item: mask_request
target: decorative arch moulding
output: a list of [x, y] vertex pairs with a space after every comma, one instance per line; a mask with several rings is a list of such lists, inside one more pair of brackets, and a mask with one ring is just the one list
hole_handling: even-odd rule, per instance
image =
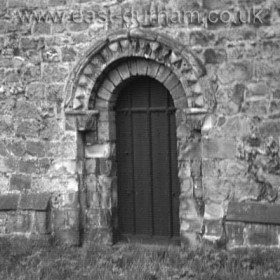
[[[206, 97], [201, 93], [199, 102], [195, 102], [190, 89], [200, 78], [206, 74], [205, 68], [201, 61], [184, 45], [176, 41], [172, 38], [168, 36], [150, 31], [143, 31], [140, 29], [133, 29], [131, 30], [125, 30], [108, 36], [98, 41], [86, 53], [74, 69], [68, 80], [66, 87], [66, 97], [64, 105], [66, 114], [71, 116], [71, 112], [76, 111], [80, 112], [98, 108], [94, 105], [90, 107], [89, 104], [95, 104], [96, 99], [99, 87], [112, 69], [117, 68], [116, 65], [124, 62], [128, 62], [133, 59], [137, 59], [161, 65], [170, 70], [170, 75], [175, 75], [184, 93], [186, 101], [184, 107], [195, 110], [189, 110], [189, 114], [208, 111]], [[125, 78], [121, 74], [122, 81]]]

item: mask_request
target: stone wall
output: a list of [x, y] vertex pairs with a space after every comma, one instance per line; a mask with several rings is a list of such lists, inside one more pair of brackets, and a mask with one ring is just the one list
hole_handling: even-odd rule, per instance
[[[85, 68], [92, 56], [111, 42], [110, 53], [117, 53], [116, 57], [120, 60], [124, 46], [120, 43], [125, 37], [138, 42], [135, 46], [142, 47], [142, 40], [160, 42], [167, 49], [173, 51], [175, 56], [165, 56], [161, 64], [166, 64], [179, 79], [187, 99], [181, 95], [178, 104], [182, 106], [176, 113], [178, 146], [178, 174], [181, 185], [180, 209], [181, 233], [183, 243], [196, 246], [203, 240], [230, 246], [279, 245], [279, 219], [266, 220], [270, 216], [277, 216], [280, 175], [279, 161], [280, 125], [280, 72], [280, 6], [277, 0], [236, 0], [220, 1], [216, 0], [122, 1], [48, 0], [33, 1], [3, 0], [0, 4], [0, 97], [1, 111], [0, 126], [2, 130], [0, 138], [0, 235], [22, 234], [28, 236], [54, 237], [57, 241], [79, 244], [88, 239], [108, 243], [112, 242], [112, 228], [116, 227], [115, 209], [117, 204], [113, 199], [116, 195], [116, 165], [114, 159], [114, 114], [103, 109], [110, 103], [110, 76], [108, 84], [101, 73], [113, 71], [113, 58], [93, 65], [93, 69]], [[202, 16], [212, 11], [226, 17], [226, 10], [237, 16], [251, 10], [250, 19], [246, 23], [233, 19], [229, 23], [193, 20], [191, 25], [179, 20], [174, 12], [168, 20], [164, 15], [163, 6], [168, 11], [198, 11]], [[185, 50], [191, 65], [197, 65], [201, 72], [193, 71], [188, 67], [179, 73], [172, 64]], [[257, 220], [253, 219], [254, 213], [262, 213], [263, 205], [268, 213]], [[88, 74], [97, 75], [98, 82], [83, 80]], [[159, 59], [150, 52], [150, 58], [144, 52], [140, 57], [148, 59]], [[52, 18], [58, 12], [67, 16], [60, 22], [59, 18]], [[262, 22], [252, 15], [260, 11]], [[88, 10], [97, 18], [91, 19]], [[131, 16], [135, 10], [137, 18]]]

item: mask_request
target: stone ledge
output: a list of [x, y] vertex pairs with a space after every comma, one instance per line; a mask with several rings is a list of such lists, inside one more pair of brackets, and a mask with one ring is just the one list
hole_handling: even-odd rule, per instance
[[34, 194], [22, 194], [24, 195], [14, 194], [0, 195], [0, 211], [8, 211], [25, 210], [46, 211], [48, 207], [49, 202], [52, 195], [51, 193], [42, 193], [38, 194], [32, 193]]
[[269, 224], [273, 224], [280, 225], [280, 205], [263, 204], [255, 202], [230, 202], [228, 208], [226, 219], [226, 221], [231, 222], [245, 222], [250, 223]]

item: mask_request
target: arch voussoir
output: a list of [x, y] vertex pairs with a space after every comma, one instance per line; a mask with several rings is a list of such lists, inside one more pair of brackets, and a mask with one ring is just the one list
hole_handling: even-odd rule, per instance
[[[177, 85], [175, 76], [183, 88], [187, 99], [189, 95], [189, 87], [198, 81], [199, 78], [205, 74], [205, 69], [201, 62], [185, 46], [162, 34], [157, 34], [151, 31], [147, 32], [140, 29], [134, 29], [129, 31], [122, 31], [116, 34], [112, 34], [97, 42], [95, 46], [85, 54], [85, 56], [73, 72], [75, 73], [74, 85], [66, 87], [72, 89], [72, 95], [69, 95], [65, 103], [66, 110], [88, 110], [89, 106], [89, 100], [95, 98], [92, 94], [92, 88], [98, 88], [103, 75], [108, 76], [111, 83], [116, 87], [120, 82], [125, 80], [132, 76], [141, 75], [147, 75], [165, 84], [169, 91], [173, 90]], [[110, 70], [115, 65], [117, 65], [115, 72], [112, 74]], [[128, 61], [125, 63], [119, 63], [125, 59]], [[112, 91], [112, 86], [108, 91]]]

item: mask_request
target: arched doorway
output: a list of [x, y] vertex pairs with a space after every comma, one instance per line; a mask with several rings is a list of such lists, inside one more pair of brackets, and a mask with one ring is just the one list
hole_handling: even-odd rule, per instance
[[175, 107], [171, 96], [166, 88], [156, 80], [148, 77], [140, 76], [129, 80], [119, 93], [116, 105], [117, 150], [118, 202], [118, 221], [119, 237], [123, 239], [134, 239], [144, 241], [170, 240], [179, 237], [179, 201], [180, 187], [178, 178], [177, 149], [175, 114]]

